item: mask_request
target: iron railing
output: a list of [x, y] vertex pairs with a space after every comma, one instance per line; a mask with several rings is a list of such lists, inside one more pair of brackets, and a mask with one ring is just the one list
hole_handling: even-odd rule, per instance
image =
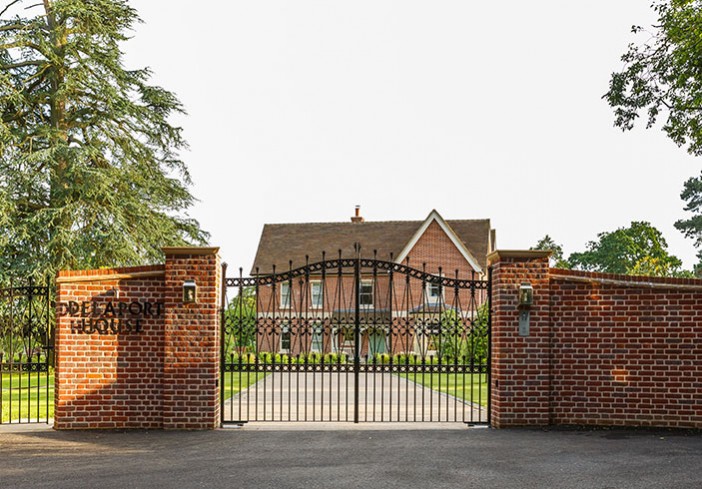
[[53, 353], [53, 313], [50, 287], [37, 285], [30, 281], [24, 284], [12, 283], [7, 287], [0, 288], [0, 423], [26, 423], [37, 422], [48, 423], [51, 418], [51, 409], [53, 405], [53, 383], [52, 379]]
[[237, 423], [252, 421], [425, 421], [489, 423], [489, 280], [473, 271], [467, 279], [455, 270], [450, 276], [440, 267], [430, 274], [425, 265], [420, 269], [390, 261], [339, 257], [281, 271], [274, 269], [245, 278], [240, 268], [238, 277], [225, 278], [226, 291], [233, 292], [231, 300], [224, 299], [222, 314], [222, 421]]

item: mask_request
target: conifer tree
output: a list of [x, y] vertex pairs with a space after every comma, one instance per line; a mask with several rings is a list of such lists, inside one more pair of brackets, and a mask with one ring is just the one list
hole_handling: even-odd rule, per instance
[[174, 94], [149, 82], [149, 68], [126, 69], [120, 47], [139, 18], [125, 0], [44, 0], [39, 3], [16, 0], [7, 2], [0, 14], [0, 235], [0, 274], [52, 278], [58, 270], [136, 264], [161, 260], [161, 247], [204, 243], [208, 236], [186, 212], [195, 200], [188, 189], [191, 182], [186, 166], [178, 154], [187, 147], [180, 128], [172, 126], [168, 118], [185, 110]]

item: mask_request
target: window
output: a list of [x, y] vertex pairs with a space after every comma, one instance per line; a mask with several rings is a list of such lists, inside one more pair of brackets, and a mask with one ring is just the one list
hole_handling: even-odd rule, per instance
[[281, 282], [280, 285], [280, 309], [286, 309], [290, 308], [290, 282]]
[[311, 352], [322, 352], [323, 348], [323, 326], [318, 323], [314, 325], [312, 339]]
[[280, 343], [280, 352], [286, 353], [290, 351], [291, 343], [291, 335], [289, 325], [285, 324], [281, 326]]
[[311, 294], [311, 302], [310, 307], [314, 309], [321, 309], [323, 306], [323, 286], [322, 282], [318, 281], [310, 282]]
[[374, 289], [372, 281], [362, 281], [360, 285], [359, 296], [359, 303], [361, 308], [373, 308], [373, 289]]
[[441, 284], [435, 283], [426, 283], [426, 290], [427, 302], [435, 304], [440, 302], [443, 298], [443, 288]]

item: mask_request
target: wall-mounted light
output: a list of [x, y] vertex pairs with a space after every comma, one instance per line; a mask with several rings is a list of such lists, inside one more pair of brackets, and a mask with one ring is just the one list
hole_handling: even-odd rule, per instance
[[527, 307], [532, 306], [533, 302], [533, 290], [532, 286], [528, 283], [522, 283], [519, 288], [519, 307]]
[[519, 309], [519, 335], [523, 337], [529, 336], [530, 328], [530, 309], [533, 304], [533, 287], [528, 283], [521, 283], [519, 289], [518, 299]]
[[192, 304], [197, 303], [197, 286], [195, 280], [187, 280], [183, 282], [183, 304]]

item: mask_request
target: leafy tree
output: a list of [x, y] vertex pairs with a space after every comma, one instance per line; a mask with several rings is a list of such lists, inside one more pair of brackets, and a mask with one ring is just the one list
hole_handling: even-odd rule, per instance
[[666, 276], [689, 276], [689, 272], [681, 271], [682, 261], [667, 252], [667, 244], [661, 232], [647, 222], [632, 222], [629, 228], [620, 228], [612, 232], [605, 232], [598, 234], [598, 240], [589, 242], [585, 252], [571, 254], [568, 260], [573, 268], [591, 271], [635, 275]]
[[550, 262], [551, 266], [558, 268], [570, 268], [568, 261], [564, 259], [563, 250], [561, 245], [556, 243], [547, 233], [543, 238], [538, 241], [535, 246], [530, 249], [533, 250], [546, 250], [551, 251]]
[[[614, 109], [615, 125], [625, 130], [631, 129], [640, 114], [646, 112], [647, 128], [654, 126], [660, 117], [666, 118], [661, 129], [679, 146], [686, 146], [688, 153], [698, 156], [702, 154], [702, 42], [702, 0], [655, 0], [652, 6], [658, 17], [656, 24], [648, 31], [639, 26], [632, 27], [632, 32], [647, 39], [641, 45], [630, 44], [627, 51], [622, 57], [624, 64], [622, 71], [611, 74], [609, 91], [603, 96]], [[685, 210], [695, 213], [692, 217], [677, 221], [674, 225], [688, 237], [695, 239], [697, 248], [702, 247], [702, 217], [700, 206], [702, 199], [702, 177], [693, 177], [686, 182], [681, 197], [686, 203]], [[702, 252], [698, 252], [700, 261], [695, 268], [696, 275], [702, 276]]]
[[225, 328], [226, 332], [224, 339], [226, 354], [231, 354], [242, 355], [248, 353], [256, 353], [256, 317], [257, 309], [255, 288], [251, 287], [246, 287], [241, 289], [240, 293], [230, 301], [224, 313]]
[[[200, 229], [198, 222], [181, 214], [193, 204], [188, 171], [178, 152], [186, 147], [180, 128], [171, 125], [168, 117], [185, 111], [173, 93], [149, 84], [149, 69], [127, 70], [123, 65], [120, 43], [126, 41], [129, 30], [140, 19], [125, 0], [44, 0], [19, 9], [26, 0], [13, 0], [0, 13], [0, 207], [0, 273], [50, 278], [60, 269], [138, 264], [162, 259], [160, 247], [206, 242], [207, 234]], [[8, 17], [13, 9], [22, 13]]]
[[632, 129], [637, 118], [645, 111], [648, 128], [653, 127], [661, 116], [666, 117], [661, 129], [679, 146], [686, 146], [689, 154], [702, 155], [702, 42], [702, 0], [655, 0], [652, 6], [659, 18], [651, 33], [640, 26], [632, 26], [632, 32], [646, 38], [642, 44], [630, 44], [627, 51], [622, 57], [624, 64], [622, 71], [613, 73], [610, 80], [609, 91], [603, 96], [615, 111], [615, 125], [625, 130]]
[[[683, 192], [681, 194], [681, 198], [687, 203], [684, 209], [689, 212], [693, 212], [693, 216], [687, 219], [683, 219], [679, 220], [675, 223], [675, 227], [682, 232], [686, 237], [694, 239], [696, 248], [702, 247], [702, 177], [691, 178], [685, 183]], [[702, 276], [702, 251], [696, 253], [699, 261], [694, 270], [694, 274], [699, 277]]]
[[[457, 312], [453, 310], [443, 311], [440, 319], [441, 325], [441, 334], [433, 338], [433, 342], [438, 348], [439, 355], [444, 362], [484, 364], [487, 362], [488, 350], [488, 306], [487, 301], [477, 308], [475, 321], [471, 324]], [[469, 327], [469, 331], [465, 330]]]

